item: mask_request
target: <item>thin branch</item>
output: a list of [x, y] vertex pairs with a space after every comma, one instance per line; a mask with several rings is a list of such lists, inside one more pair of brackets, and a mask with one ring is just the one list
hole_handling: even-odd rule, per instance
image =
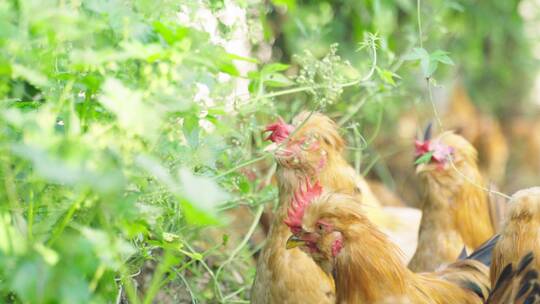
[[[222, 263], [216, 272], [215, 277], [216, 283], [218, 282], [218, 279], [224, 267], [233, 261], [240, 252], [247, 244], [254, 233], [259, 223], [264, 209], [264, 205], [260, 205], [257, 210], [255, 216], [249, 229], [241, 243], [235, 248], [226, 261]], [[219, 289], [218, 293], [221, 297], [221, 301], [225, 300], [220, 289], [219, 284], [217, 284], [214, 286]]]

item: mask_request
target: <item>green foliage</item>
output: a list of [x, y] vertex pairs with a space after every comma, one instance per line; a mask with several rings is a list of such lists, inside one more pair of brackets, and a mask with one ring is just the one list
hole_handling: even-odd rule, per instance
[[433, 155], [433, 151], [428, 151], [421, 156], [416, 159], [414, 163], [415, 165], [422, 164], [426, 164], [430, 162]]
[[440, 50], [435, 51], [431, 54], [423, 48], [413, 48], [412, 52], [405, 56], [405, 60], [410, 60], [414, 61], [416, 60], [420, 62], [421, 68], [424, 78], [431, 78], [433, 74], [437, 69], [439, 63], [450, 65], [454, 64], [448, 55], [448, 52]]
[[[241, 134], [230, 126], [237, 123], [234, 115], [218, 120], [230, 102], [221, 97], [233, 94], [234, 80], [239, 74], [234, 61], [250, 59], [231, 54], [210, 41], [207, 33], [181, 25], [174, 19], [179, 5], [172, 1], [136, 1], [132, 3], [88, 0], [80, 2], [33, 1], [3, 2], [0, 6], [1, 26], [0, 35], [1, 59], [0, 120], [2, 200], [0, 248], [0, 295], [2, 302], [61, 303], [113, 302], [119, 295], [137, 303], [131, 274], [138, 272], [147, 259], [168, 265], [164, 272], [155, 274], [158, 285], [167, 280], [164, 274], [171, 267], [180, 269], [191, 260], [202, 260], [205, 248], [183, 250], [183, 244], [197, 237], [201, 227], [221, 222], [217, 206], [235, 198], [212, 178], [219, 168], [230, 168], [241, 158], [241, 151], [231, 151], [229, 139]], [[231, 75], [233, 80], [218, 82], [218, 74]], [[265, 76], [279, 75], [267, 69]], [[173, 255], [175, 263], [164, 257]], [[158, 248], [166, 252], [163, 258]], [[250, 133], [249, 127], [240, 132]]]

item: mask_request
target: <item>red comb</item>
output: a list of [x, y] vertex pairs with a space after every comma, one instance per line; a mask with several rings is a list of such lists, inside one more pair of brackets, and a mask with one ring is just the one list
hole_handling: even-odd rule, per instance
[[428, 140], [423, 141], [419, 140], [416, 140], [415, 143], [415, 157], [418, 157], [430, 151], [430, 141]]
[[270, 140], [275, 143], [279, 143], [285, 140], [290, 134], [294, 129], [294, 126], [289, 124], [285, 123], [283, 119], [280, 117], [277, 122], [274, 123], [267, 126], [263, 132], [271, 132], [271, 134], [264, 140]]
[[321, 195], [322, 191], [322, 187], [318, 181], [312, 185], [308, 177], [305, 182], [306, 186], [305, 190], [301, 187], [294, 193], [294, 197], [292, 201], [288, 210], [288, 217], [284, 221], [285, 224], [289, 226], [289, 227], [293, 233], [297, 233], [301, 228], [302, 224], [302, 220], [306, 207], [311, 203], [313, 199]]

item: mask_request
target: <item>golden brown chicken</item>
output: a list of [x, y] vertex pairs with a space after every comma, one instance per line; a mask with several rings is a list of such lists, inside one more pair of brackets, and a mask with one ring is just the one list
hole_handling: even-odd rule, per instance
[[534, 253], [530, 252], [519, 261], [519, 264], [508, 264], [502, 271], [495, 283], [494, 288], [491, 292], [487, 301], [486, 304], [506, 304], [510, 303], [519, 304], [536, 304], [540, 303], [540, 288], [539, 269], [534, 262], [535, 258]]
[[356, 198], [345, 194], [323, 193], [308, 188], [295, 196], [289, 212], [287, 222], [293, 234], [287, 241], [287, 248], [301, 248], [306, 252], [329, 274], [333, 274], [336, 285], [337, 303], [419, 303], [476, 303], [480, 304], [487, 298], [489, 281], [488, 270], [486, 266], [476, 260], [466, 260], [458, 262], [439, 272], [414, 274], [401, 262], [399, 250], [389, 240], [366, 216]]
[[530, 252], [532, 252], [536, 258], [534, 263], [537, 269], [540, 269], [540, 187], [536, 187], [519, 191], [515, 193], [509, 203], [510, 205], [507, 217], [502, 231], [500, 239], [494, 249], [490, 276], [492, 284], [497, 279], [505, 266], [509, 264], [517, 265], [523, 256]]
[[[279, 205], [274, 217], [266, 242], [260, 253], [258, 260], [255, 280], [251, 292], [251, 303], [257, 304], [284, 303], [335, 303], [335, 289], [332, 277], [323, 272], [307, 255], [299, 250], [286, 251], [284, 245], [290, 234], [289, 230], [284, 221], [287, 214], [287, 209], [294, 192], [305, 183], [309, 181], [311, 176], [317, 175], [328, 166], [332, 166], [336, 161], [332, 155], [328, 155], [327, 150], [332, 149], [342, 150], [344, 143], [339, 135], [327, 132], [322, 134], [300, 134], [296, 132], [298, 136], [294, 138], [288, 138], [296, 127], [281, 120], [276, 123], [268, 126], [266, 130], [271, 132], [268, 139], [281, 146], [274, 154], [278, 164], [276, 175], [279, 189]], [[296, 267], [300, 267], [302, 272], [293, 271]], [[331, 124], [331, 120], [323, 121]], [[336, 182], [330, 179], [329, 183]]]
[[495, 233], [494, 224], [499, 221], [499, 216], [491, 216], [493, 208], [490, 208], [487, 193], [483, 188], [486, 184], [477, 167], [477, 153], [473, 146], [462, 137], [446, 131], [432, 141], [428, 127], [423, 141], [416, 141], [417, 172], [420, 176], [425, 186], [425, 191], [422, 209], [422, 219], [419, 232], [418, 246], [409, 266], [412, 271], [433, 271], [440, 266], [455, 261], [464, 246], [470, 249], [476, 249]]
[[540, 187], [536, 187], [519, 191], [515, 193], [509, 203], [510, 207], [498, 241], [493, 251], [492, 264], [490, 270], [490, 277], [493, 289], [487, 302], [489, 304], [524, 303], [540, 303], [540, 282], [539, 278], [540, 264]]
[[[415, 229], [416, 226], [403, 223], [393, 217], [387, 216], [381, 209], [378, 201], [373, 195], [364, 179], [359, 176], [342, 155], [345, 145], [336, 125], [330, 118], [318, 113], [300, 113], [290, 125], [281, 120], [267, 127], [271, 134], [267, 137], [274, 142], [274, 153], [278, 166], [276, 174], [279, 191], [279, 206], [271, 226], [267, 241], [260, 254], [257, 266], [257, 272], [251, 295], [252, 303], [334, 303], [333, 280], [316, 265], [309, 257], [299, 250], [286, 251], [284, 245], [290, 234], [288, 227], [283, 222], [287, 214], [287, 209], [295, 191], [309, 180], [319, 180], [323, 187], [363, 198], [369, 217], [378, 223], [390, 227]], [[300, 267], [301, 273], [296, 272]]]

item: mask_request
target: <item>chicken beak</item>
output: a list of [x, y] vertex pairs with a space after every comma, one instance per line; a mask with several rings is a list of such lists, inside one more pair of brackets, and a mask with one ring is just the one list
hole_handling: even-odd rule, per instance
[[306, 244], [306, 241], [300, 238], [300, 237], [296, 235], [292, 235], [290, 236], [286, 243], [286, 249], [290, 249], [298, 247], [303, 246]]
[[416, 167], [416, 174], [419, 174], [425, 171], [427, 171], [427, 165], [425, 164], [418, 164]]

